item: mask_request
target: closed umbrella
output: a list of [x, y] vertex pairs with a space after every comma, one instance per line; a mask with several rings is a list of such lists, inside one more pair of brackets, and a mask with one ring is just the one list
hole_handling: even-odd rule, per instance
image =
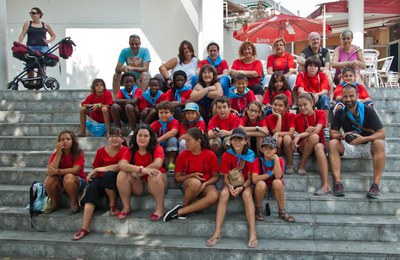
[[[293, 42], [305, 40], [308, 38], [308, 34], [314, 31], [322, 34], [323, 28], [322, 21], [315, 20], [301, 17], [283, 14], [279, 14], [257, 22], [249, 23], [240, 30], [234, 32], [233, 35], [235, 39], [242, 41], [249, 41], [255, 43], [272, 43], [276, 38], [281, 37], [287, 42]], [[331, 33], [332, 30], [330, 26], [326, 25], [326, 34]]]

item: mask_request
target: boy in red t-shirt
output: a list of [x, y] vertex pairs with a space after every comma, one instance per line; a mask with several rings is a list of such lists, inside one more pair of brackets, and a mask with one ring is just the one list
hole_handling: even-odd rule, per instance
[[158, 139], [158, 142], [163, 148], [168, 157], [168, 171], [173, 172], [176, 165], [174, 165], [178, 150], [178, 140], [177, 138], [179, 130], [179, 121], [173, 118], [173, 114], [174, 108], [171, 102], [165, 100], [156, 106], [158, 113], [159, 120], [152, 123], [151, 126], [152, 130], [155, 132]]
[[[252, 180], [255, 185], [254, 196], [255, 194], [256, 220], [263, 221], [264, 217], [262, 211], [262, 202], [265, 196], [267, 189], [272, 189], [278, 205], [278, 211], [279, 217], [289, 222], [293, 222], [295, 221], [294, 217], [286, 213], [285, 208], [285, 195], [283, 177], [285, 166], [284, 159], [279, 157], [277, 154], [278, 150], [278, 146], [274, 137], [265, 137], [261, 145], [261, 156], [256, 159], [253, 166], [252, 176]], [[270, 205], [266, 204], [266, 209]]]
[[136, 78], [133, 73], [128, 72], [123, 74], [121, 78], [121, 84], [125, 87], [117, 91], [115, 98], [114, 103], [111, 107], [111, 111], [115, 128], [121, 128], [121, 120], [125, 123], [129, 122], [132, 132], [136, 128], [136, 124], [140, 119], [140, 113], [138, 107], [138, 105], [142, 98], [142, 90], [135, 84]]
[[167, 101], [168, 99], [167, 95], [160, 90], [161, 86], [161, 82], [157, 79], [152, 77], [149, 81], [149, 86], [148, 90], [143, 93], [142, 96], [143, 97], [140, 103], [139, 104], [139, 109], [141, 113], [141, 117], [142, 121], [146, 124], [149, 124], [153, 122], [157, 118], [157, 114], [156, 105], [164, 101]]
[[216, 153], [220, 154], [229, 147], [229, 138], [225, 138], [231, 135], [233, 130], [239, 126], [240, 118], [230, 112], [231, 106], [228, 98], [224, 96], [216, 98], [214, 102], [216, 109], [216, 115], [211, 118], [208, 125], [208, 132], [207, 132], [210, 142], [211, 150]]
[[248, 80], [247, 78], [244, 74], [240, 73], [235, 76], [234, 86], [230, 88], [228, 94], [228, 98], [230, 98], [230, 101], [231, 107], [234, 113], [240, 117], [244, 115], [244, 111], [248, 104], [253, 101], [256, 101], [256, 98], [253, 92], [253, 91], [248, 88]]

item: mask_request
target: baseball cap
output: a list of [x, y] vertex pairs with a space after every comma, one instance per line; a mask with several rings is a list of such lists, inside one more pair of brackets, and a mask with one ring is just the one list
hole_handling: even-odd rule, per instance
[[235, 138], [233, 137], [237, 137], [240, 138], [245, 139], [247, 138], [247, 134], [245, 130], [243, 128], [239, 127], [237, 128], [232, 131], [232, 136], [231, 134], [230, 139]]
[[277, 148], [277, 144], [275, 138], [271, 137], [265, 137], [262, 142], [261, 146], [263, 146], [267, 145], [273, 148]]
[[186, 102], [184, 109], [181, 111], [197, 111], [197, 112], [199, 111], [199, 107], [196, 103], [192, 102], [188, 102], [187, 104]]

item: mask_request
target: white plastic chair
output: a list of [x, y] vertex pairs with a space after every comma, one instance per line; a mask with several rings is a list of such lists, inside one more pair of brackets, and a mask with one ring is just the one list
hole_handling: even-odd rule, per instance
[[[378, 71], [379, 83], [381, 87], [399, 87], [398, 78], [399, 77], [398, 73], [394, 72], [389, 72], [394, 56], [391, 56], [377, 60], [378, 64], [381, 62], [383, 62], [381, 69], [378, 69]], [[382, 79], [385, 78], [386, 80]]]
[[379, 54], [380, 54], [378, 50], [370, 49], [365, 49], [364, 51], [363, 49], [363, 54], [366, 65], [366, 69], [361, 71], [361, 73], [364, 77], [364, 84], [369, 87], [371, 87], [372, 83], [372, 78], [373, 80], [374, 87], [379, 87], [378, 65], [378, 60]]

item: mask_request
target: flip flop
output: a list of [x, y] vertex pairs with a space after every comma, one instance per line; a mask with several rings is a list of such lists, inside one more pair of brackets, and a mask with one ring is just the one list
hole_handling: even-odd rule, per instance
[[299, 170], [295, 173], [298, 175], [302, 176], [306, 176], [307, 172], [305, 169], [297, 169]]
[[80, 230], [74, 234], [72, 240], [79, 240], [81, 239], [90, 233], [91, 232], [85, 229], [81, 228], [82, 229], [78, 229]]
[[122, 211], [117, 214], [117, 217], [122, 220], [127, 218], [128, 215], [131, 214], [131, 210], [127, 212], [124, 212]]
[[115, 205], [111, 205], [113, 206], [110, 206], [110, 215], [118, 215], [120, 212], [116, 206]]
[[163, 218], [164, 215], [159, 215], [152, 213], [149, 218], [151, 218], [149, 219], [153, 221], [156, 222]]
[[212, 236], [207, 240], [206, 245], [210, 247], [215, 247], [218, 243], [221, 238], [221, 236], [215, 237]]
[[258, 239], [253, 239], [255, 240], [249, 240], [248, 244], [248, 248], [256, 248], [258, 245]]
[[82, 210], [78, 207], [79, 208], [70, 208], [67, 213], [69, 215], [73, 215], [81, 211]]

